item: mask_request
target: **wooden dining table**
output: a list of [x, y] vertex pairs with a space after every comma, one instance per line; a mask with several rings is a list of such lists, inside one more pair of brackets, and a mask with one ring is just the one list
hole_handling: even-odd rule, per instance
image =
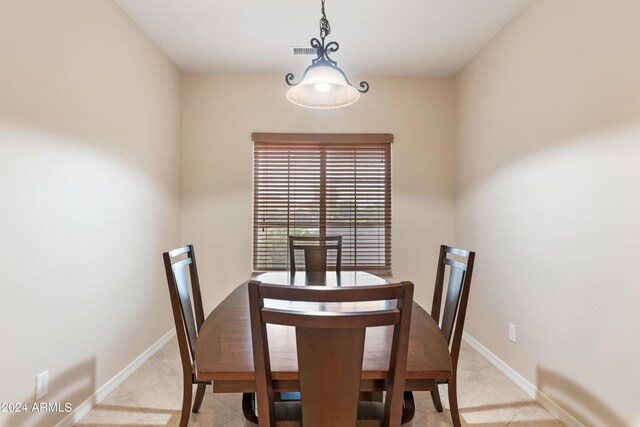
[[[255, 378], [252, 349], [247, 283], [243, 283], [228, 295], [210, 314], [205, 321], [198, 336], [195, 361], [197, 380], [213, 381], [213, 391], [221, 393], [240, 392], [255, 392]], [[429, 314], [418, 304], [414, 302], [412, 314], [405, 389], [414, 391], [434, 389], [435, 381], [452, 377], [452, 368], [448, 347], [440, 330]], [[294, 328], [285, 326], [269, 325], [268, 332], [274, 392], [299, 391], [297, 357]], [[385, 389], [391, 344], [391, 327], [368, 328], [366, 335], [361, 386], [361, 391], [380, 391]], [[383, 278], [360, 271], [327, 272], [323, 275], [307, 275], [302, 270], [293, 274], [284, 272], [270, 272], [257, 276], [254, 280], [286, 286], [369, 286], [389, 283]], [[369, 302], [358, 307], [336, 303], [305, 303], [297, 309], [316, 311], [322, 311], [376, 309], [379, 302]]]

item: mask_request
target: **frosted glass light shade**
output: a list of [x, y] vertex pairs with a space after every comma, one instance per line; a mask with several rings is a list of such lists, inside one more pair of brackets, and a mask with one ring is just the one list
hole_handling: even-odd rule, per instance
[[344, 75], [340, 70], [330, 66], [321, 65], [319, 66], [313, 66], [307, 69], [302, 81], [288, 90], [286, 96], [287, 99], [294, 104], [309, 108], [326, 109], [343, 107], [354, 103], [360, 98], [360, 92], [348, 83]]

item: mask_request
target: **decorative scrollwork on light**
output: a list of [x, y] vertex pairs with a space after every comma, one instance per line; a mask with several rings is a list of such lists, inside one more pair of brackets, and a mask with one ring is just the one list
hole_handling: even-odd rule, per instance
[[326, 60], [332, 64], [332, 66], [337, 67], [337, 62], [329, 57], [329, 54], [331, 54], [339, 50], [339, 45], [337, 42], [333, 41], [324, 46], [324, 56]]
[[339, 47], [339, 45], [337, 42], [333, 41], [325, 45], [325, 51], [328, 53], [332, 53], [338, 51]]
[[293, 81], [295, 78], [294, 74], [290, 72], [285, 76], [285, 80], [286, 82], [289, 86], [293, 86], [297, 85], [297, 83], [293, 83]]
[[312, 64], [314, 64], [317, 62], [322, 60], [324, 56], [324, 50], [323, 43], [319, 40], [316, 38], [312, 38], [310, 42], [311, 47], [316, 49], [317, 55], [317, 57], [312, 60]]

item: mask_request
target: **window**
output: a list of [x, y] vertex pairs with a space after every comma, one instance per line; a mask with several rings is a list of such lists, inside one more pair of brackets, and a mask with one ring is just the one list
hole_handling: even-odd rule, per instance
[[254, 166], [253, 271], [288, 270], [288, 235], [343, 236], [342, 270], [364, 270], [380, 274], [391, 273], [391, 158], [390, 147], [394, 136], [387, 134], [276, 134], [254, 133]]

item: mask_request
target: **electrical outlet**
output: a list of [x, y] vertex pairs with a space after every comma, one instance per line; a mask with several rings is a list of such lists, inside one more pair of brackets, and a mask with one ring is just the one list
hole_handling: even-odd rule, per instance
[[43, 372], [36, 376], [36, 387], [35, 400], [39, 400], [48, 393], [48, 370]]
[[510, 323], [509, 324], [509, 340], [515, 343], [516, 343], [516, 327], [514, 324]]

